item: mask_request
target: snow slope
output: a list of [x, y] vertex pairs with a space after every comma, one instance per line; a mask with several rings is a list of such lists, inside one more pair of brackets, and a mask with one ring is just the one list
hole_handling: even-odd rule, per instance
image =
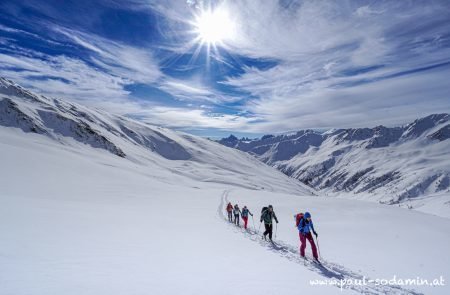
[[231, 136], [220, 141], [224, 145], [248, 152], [264, 162], [329, 196], [339, 196], [376, 201], [386, 204], [397, 205], [412, 209], [416, 209], [441, 216], [450, 217], [450, 114], [436, 114], [416, 120], [412, 123], [402, 127], [389, 128], [382, 126], [371, 128], [329, 130], [323, 134], [308, 129], [293, 134], [274, 136], [268, 135], [256, 140], [241, 139]]
[[[450, 219], [434, 216], [423, 213], [369, 202], [361, 202], [339, 198], [295, 197], [285, 194], [247, 191], [238, 190], [230, 190], [226, 198], [234, 203], [244, 204], [256, 210], [271, 203], [280, 221], [277, 230], [277, 247], [268, 247], [270, 251], [284, 260], [292, 261], [300, 265], [304, 264], [298, 254], [298, 237], [295, 225], [294, 214], [307, 211], [311, 212], [316, 231], [319, 233], [320, 251], [324, 268], [311, 267], [313, 272], [318, 273], [323, 277], [351, 280], [360, 276], [366, 276], [372, 279], [413, 278], [432, 279], [442, 277], [448, 280], [450, 257], [446, 253], [450, 245]], [[448, 282], [445, 287], [417, 286], [412, 289], [425, 294], [449, 294]], [[379, 292], [378, 286], [368, 285], [365, 290], [355, 286], [356, 291], [368, 294]], [[239, 230], [233, 229], [237, 233], [245, 236], [256, 244], [261, 243], [260, 238]], [[382, 294], [398, 294], [404, 291], [386, 288]], [[312, 255], [308, 244], [306, 255]]]
[[[0, 126], [19, 129], [26, 133], [37, 134], [45, 137], [67, 149], [81, 153], [92, 152], [88, 147], [95, 148], [97, 153], [107, 152], [137, 165], [154, 166], [148, 173], [160, 178], [164, 175], [172, 175], [175, 180], [179, 175], [204, 182], [225, 183], [233, 183], [239, 186], [254, 189], [280, 190], [310, 194], [311, 189], [287, 177], [250, 156], [242, 152], [230, 150], [212, 141], [156, 126], [146, 124], [120, 116], [114, 115], [98, 110], [89, 109], [83, 106], [58, 99], [52, 99], [32, 93], [8, 80], [0, 78]], [[236, 182], [236, 175], [240, 175], [239, 182]]]
[[[449, 294], [449, 286], [378, 286], [373, 283], [363, 286], [350, 286], [342, 291], [337, 286], [312, 286], [309, 280], [375, 278], [405, 277], [433, 279], [438, 276], [448, 277], [449, 220], [414, 211], [372, 203], [313, 196], [298, 182], [246, 154], [203, 139], [144, 124], [65, 102], [34, 95], [7, 81], [3, 81], [0, 118], [0, 294], [89, 294], [285, 294], [299, 293], [318, 294]], [[225, 221], [223, 209], [227, 200], [247, 205], [256, 213], [262, 205], [273, 204], [280, 220], [275, 245], [262, 243], [252, 230], [245, 232]], [[320, 247], [324, 265], [318, 266], [300, 260], [297, 254], [298, 238], [292, 215], [304, 209], [311, 210], [320, 236]]]
[[[237, 173], [230, 184], [207, 182], [163, 171], [158, 167], [137, 164], [117, 156], [85, 146], [81, 153], [65, 148], [47, 138], [34, 134], [23, 134], [20, 130], [2, 128], [0, 140], [0, 185], [2, 189], [0, 196], [0, 294], [234, 294], [238, 288], [248, 294], [286, 294], [299, 292], [313, 294], [342, 294], [336, 286], [311, 286], [309, 280], [373, 278], [390, 279], [394, 275], [400, 278], [417, 278], [433, 279], [441, 276], [448, 277], [449, 256], [445, 254], [450, 244], [450, 221], [418, 212], [366, 202], [303, 196], [284, 193], [245, 189], [235, 184], [243, 181]], [[223, 211], [226, 200], [246, 204], [256, 213], [262, 205], [273, 203], [280, 221], [277, 231], [276, 246], [262, 243], [259, 237], [245, 232], [226, 222]], [[305, 265], [298, 255], [298, 237], [292, 214], [307, 209], [312, 212], [320, 238], [320, 248], [325, 267], [318, 267], [309, 263]], [[387, 287], [370, 284], [366, 287], [351, 286], [342, 293], [391, 294], [448, 294], [448, 287]]]

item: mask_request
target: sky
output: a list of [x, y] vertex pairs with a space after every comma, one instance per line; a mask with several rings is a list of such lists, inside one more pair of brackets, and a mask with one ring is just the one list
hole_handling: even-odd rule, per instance
[[422, 116], [450, 111], [450, 1], [346, 1], [232, 0], [224, 1], [166, 0], [162, 1], [140, 0], [79, 0], [73, 1], [51, 0], [1, 0], [0, 5], [0, 75], [47, 96], [62, 98], [147, 122], [203, 136], [220, 137], [230, 134], [254, 137], [270, 133], [280, 133], [303, 129], [316, 129], [402, 125]]

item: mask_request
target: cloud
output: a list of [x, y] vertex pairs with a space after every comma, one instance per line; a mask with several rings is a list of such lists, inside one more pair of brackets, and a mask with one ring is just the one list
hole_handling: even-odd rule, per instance
[[[130, 93], [123, 88], [127, 85], [135, 83], [152, 83], [158, 80], [161, 76], [157, 60], [155, 60], [150, 50], [116, 42], [91, 34], [65, 28], [46, 22], [46, 33], [52, 35], [54, 39], [39, 37], [35, 34], [1, 25], [0, 29], [12, 34], [5, 42], [5, 47], [0, 55], [0, 67], [2, 74], [36, 91], [52, 96], [57, 96], [80, 100], [103, 101], [109, 99], [124, 99]], [[50, 48], [56, 43], [63, 44], [72, 50], [55, 55], [41, 50], [22, 47], [17, 40], [25, 35], [39, 38], [42, 46]], [[86, 51], [83, 55], [74, 56], [72, 52], [75, 46]]]
[[[179, 128], [187, 127], [214, 128], [239, 128], [252, 120], [239, 116], [212, 113], [211, 107], [200, 103], [210, 103], [217, 104], [235, 99], [219, 92], [203, 84], [200, 79], [191, 78], [187, 79], [175, 79], [161, 73], [157, 62], [153, 57], [150, 50], [131, 46], [112, 41], [95, 35], [72, 30], [54, 25], [48, 25], [57, 40], [83, 48], [87, 53], [84, 60], [79, 57], [70, 57], [64, 54], [53, 55], [15, 45], [15, 36], [7, 42], [7, 53], [0, 53], [0, 69], [3, 75], [36, 92], [55, 97], [64, 97], [84, 104], [102, 108], [113, 113], [134, 117], [150, 123]], [[193, 105], [188, 105], [184, 108], [174, 108], [165, 106], [155, 102], [131, 99], [129, 91], [125, 90], [126, 86], [134, 83], [142, 83], [156, 87], [182, 101], [199, 103], [198, 109]], [[14, 33], [23, 34], [24, 31], [2, 26], [0, 29]]]
[[[0, 40], [0, 69], [3, 75], [47, 95], [66, 97], [104, 108], [112, 112], [134, 116], [151, 123], [178, 128], [210, 128], [257, 132], [278, 132], [306, 128], [344, 127], [383, 124], [399, 124], [432, 112], [450, 111], [450, 87], [444, 78], [450, 76], [450, 7], [446, 1], [409, 2], [399, 1], [263, 1], [241, 0], [213, 1], [211, 5], [232, 11], [233, 20], [238, 29], [234, 37], [227, 40], [219, 50], [211, 52], [210, 59], [228, 70], [221, 71], [214, 67], [208, 68], [194, 55], [205, 53], [192, 43], [192, 17], [210, 1], [158, 1], [136, 0], [128, 1], [102, 0], [81, 9], [74, 3], [76, 11], [89, 10], [79, 19], [42, 2], [26, 0], [24, 4], [48, 17], [42, 19], [18, 17], [23, 25], [15, 28], [0, 24], [0, 30], [6, 34]], [[152, 40], [135, 44], [114, 40], [88, 30], [100, 24], [98, 6], [145, 15], [152, 19]], [[142, 84], [163, 92], [160, 99], [137, 99], [127, 85]], [[25, 38], [41, 42], [48, 48], [55, 47], [54, 52], [24, 45], [19, 40]], [[257, 64], [267, 60], [274, 61], [262, 68]], [[167, 99], [177, 101], [177, 107], [169, 106]]]
[[82, 61], [64, 56], [52, 56], [41, 54], [32, 57], [28, 56], [29, 52], [16, 52], [16, 56], [0, 54], [0, 69], [3, 75], [39, 93], [55, 97], [65, 97], [78, 100], [101, 100], [123, 98], [129, 93], [123, 90], [123, 86], [128, 81], [119, 77], [115, 77], [93, 68]]
[[254, 99], [245, 105], [244, 109], [263, 119], [249, 128], [250, 130], [272, 132], [306, 128], [341, 127], [381, 124], [400, 124], [431, 112], [450, 111], [449, 87], [444, 78], [450, 75], [449, 23], [450, 9], [444, 2], [431, 1], [424, 6], [394, 2], [376, 3], [370, 6], [362, 5], [357, 1], [334, 2], [330, 1], [300, 1], [295, 9], [288, 9], [278, 2], [271, 2], [260, 5], [254, 1], [232, 1], [230, 6], [240, 20], [241, 30], [240, 36], [228, 44], [235, 52], [258, 58], [270, 58], [278, 60], [278, 65], [264, 70], [249, 66], [243, 67], [244, 73], [226, 78], [222, 83], [250, 93]]
[[364, 5], [366, 6], [362, 6], [356, 9], [355, 14], [356, 15], [359, 17], [363, 18], [364, 17], [370, 17], [370, 16], [383, 13], [383, 11], [379, 11], [375, 10], [369, 5]]
[[237, 115], [219, 114], [210, 113], [208, 110], [202, 109], [175, 108], [156, 106], [149, 111], [143, 110], [130, 114], [131, 116], [142, 120], [149, 123], [175, 128], [187, 128], [191, 129], [200, 128], [213, 128], [223, 130], [245, 129], [250, 124], [258, 120], [257, 118]]
[[400, 77], [383, 81], [337, 89], [327, 88], [323, 89], [319, 88], [310, 90], [293, 97], [272, 97], [255, 102], [249, 107], [253, 113], [258, 114], [263, 118], [264, 122], [251, 127], [251, 131], [260, 131], [294, 130], [304, 128], [364, 127], [368, 127], [381, 124], [390, 125], [399, 125], [417, 118], [417, 113], [421, 112], [425, 114], [449, 111], [448, 100], [449, 87], [445, 77], [450, 74], [449, 69], [442, 69], [429, 75], [425, 78], [418, 74]]
[[168, 93], [178, 100], [190, 102], [208, 103], [217, 105], [221, 105], [238, 101], [242, 99], [241, 97], [228, 95], [212, 88], [207, 86], [198, 79], [193, 78], [186, 80], [176, 79], [168, 77], [164, 77], [158, 84], [159, 89], [164, 91]]
[[146, 83], [151, 83], [156, 81], [161, 75], [157, 61], [153, 56], [151, 50], [123, 44], [119, 42], [115, 42], [98, 36], [56, 26], [52, 26], [53, 31], [61, 34], [72, 40], [74, 43], [79, 45], [90, 51], [90, 60], [98, 66], [112, 75], [123, 77], [135, 82]]
[[[55, 97], [63, 97], [87, 104], [105, 108], [116, 113], [124, 113], [122, 105], [130, 99], [130, 92], [126, 90], [126, 86], [135, 83], [155, 83], [162, 76], [159, 67], [150, 50], [116, 42], [91, 34], [65, 28], [46, 22], [46, 33], [57, 39], [60, 43], [68, 44], [72, 48], [77, 47], [86, 51], [84, 55], [73, 56], [71, 52], [61, 53], [57, 55], [22, 47], [16, 42], [16, 38], [21, 38], [25, 35], [35, 35], [22, 30], [1, 26], [0, 29], [14, 34], [5, 43], [4, 53], [0, 53], [0, 68], [2, 75], [14, 80], [22, 85], [30, 88], [36, 92]], [[48, 38], [39, 37], [44, 46], [50, 46], [54, 43]], [[129, 109], [134, 111], [139, 108], [139, 104], [133, 103]]]

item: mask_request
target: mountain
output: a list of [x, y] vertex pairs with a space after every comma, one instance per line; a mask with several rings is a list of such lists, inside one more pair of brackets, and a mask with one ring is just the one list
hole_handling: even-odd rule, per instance
[[219, 141], [223, 145], [247, 152], [262, 161], [278, 169], [287, 175], [299, 180], [326, 195], [374, 200], [387, 204], [395, 204], [438, 214], [444, 207], [447, 211], [450, 203], [450, 114], [442, 113], [424, 117], [404, 126], [391, 128], [383, 126], [367, 128], [334, 129], [323, 132], [311, 130], [304, 130], [289, 134], [279, 135], [267, 135], [257, 139], [238, 139], [232, 135]]
[[[287, 191], [298, 190], [305, 194], [311, 194], [315, 189], [326, 195], [374, 200], [387, 204], [394, 204], [442, 215], [441, 211], [447, 211], [449, 206], [450, 168], [450, 127], [449, 114], [437, 114], [424, 117], [404, 126], [391, 128], [380, 126], [368, 128], [335, 129], [324, 132], [305, 130], [283, 135], [266, 135], [259, 139], [238, 138], [231, 136], [216, 143], [205, 139], [155, 126], [62, 100], [35, 94], [8, 80], [0, 78], [0, 126], [20, 130], [24, 133], [38, 135], [75, 152], [90, 151], [102, 151], [130, 162], [155, 165], [162, 170], [200, 181], [209, 181], [213, 183], [228, 183], [248, 188]], [[269, 164], [300, 183], [275, 172], [260, 161]], [[248, 153], [244, 153], [227, 148], [223, 145]]]
[[[26, 133], [39, 135], [79, 152], [87, 151], [87, 147], [99, 151], [103, 151], [132, 162], [157, 166], [162, 170], [169, 170], [174, 173], [198, 180], [223, 183], [228, 181], [232, 184], [254, 189], [281, 190], [289, 191], [296, 190], [311, 195], [311, 190], [294, 182], [282, 174], [274, 174], [274, 169], [267, 166], [244, 153], [237, 151], [232, 151], [212, 141], [156, 126], [153, 126], [124, 117], [115, 115], [58, 99], [35, 94], [4, 78], [0, 78], [0, 126], [19, 129]], [[237, 179], [234, 175], [241, 175]]]
[[[438, 279], [447, 275], [450, 256], [444, 255], [450, 243], [450, 220], [393, 206], [313, 195], [306, 186], [244, 152], [232, 149], [205, 139], [146, 124], [99, 110], [56, 99], [34, 94], [8, 80], [0, 79], [0, 294], [66, 294], [70, 295], [87, 294], [231, 294], [238, 288], [248, 294], [289, 294], [301, 291], [310, 294], [449, 294], [449, 286], [388, 286], [374, 283], [373, 279], [410, 278]], [[309, 244], [305, 260], [299, 256], [299, 234], [292, 215], [306, 210], [310, 211], [320, 238], [320, 266], [312, 262]], [[248, 206], [252, 214], [247, 231], [227, 221], [225, 207], [228, 202]], [[273, 204], [279, 223], [274, 223], [274, 244], [260, 238], [264, 227], [259, 221], [261, 207]], [[309, 131], [301, 133], [312, 147], [318, 149], [317, 134]], [[423, 243], [419, 243], [417, 237], [426, 237], [435, 242], [427, 244], [427, 255], [410, 255], [423, 252]], [[343, 286], [334, 284], [322, 285], [331, 279], [347, 283]], [[272, 158], [277, 159], [290, 156], [287, 150]], [[294, 146], [302, 151], [307, 144], [300, 142]], [[446, 134], [444, 130], [434, 135], [439, 139]], [[359, 283], [362, 278], [367, 278], [367, 285]], [[264, 140], [275, 140], [271, 135]]]

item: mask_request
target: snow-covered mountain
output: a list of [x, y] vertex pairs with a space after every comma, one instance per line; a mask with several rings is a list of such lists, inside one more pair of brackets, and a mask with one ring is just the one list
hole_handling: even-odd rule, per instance
[[291, 134], [273, 136], [268, 134], [259, 139], [238, 139], [232, 135], [219, 141], [223, 145], [245, 151], [286, 174], [328, 195], [349, 196], [359, 198], [366, 198], [388, 204], [397, 204], [438, 214], [442, 208], [448, 208], [450, 204], [450, 115], [445, 113], [426, 116], [404, 126], [391, 128], [380, 126], [369, 128], [335, 129], [321, 133], [311, 130], [304, 130]]
[[[309, 194], [311, 190], [299, 185], [281, 173], [274, 173], [274, 169], [258, 161], [245, 153], [230, 150], [214, 142], [201, 138], [159, 127], [146, 124], [121, 116], [114, 115], [98, 110], [89, 108], [59, 99], [47, 97], [33, 93], [6, 79], [0, 77], [0, 126], [20, 129], [26, 133], [38, 134], [61, 144], [78, 152], [86, 151], [87, 147], [95, 149], [99, 152], [107, 152], [128, 161], [145, 165], [159, 166], [162, 170], [203, 181], [227, 183], [253, 189], [282, 190], [292, 191], [297, 189], [301, 192]], [[236, 183], [235, 175], [241, 175], [239, 183]]]
[[[406, 285], [378, 285], [372, 281], [363, 286], [360, 279], [421, 278], [431, 280], [448, 277], [449, 256], [445, 254], [449, 244], [450, 219], [375, 203], [312, 195], [302, 183], [265, 164], [248, 154], [205, 139], [149, 125], [75, 104], [34, 94], [9, 81], [0, 79], [0, 294], [18, 295], [77, 294], [211, 294], [228, 295], [240, 290], [247, 294], [291, 294], [299, 291], [310, 294], [449, 294], [449, 286]], [[299, 256], [299, 235], [292, 215], [307, 210], [313, 215], [315, 227], [320, 235], [320, 265], [311, 262], [311, 252], [308, 246], [306, 260]], [[228, 222], [224, 212], [226, 202], [247, 206], [253, 213], [248, 230]], [[260, 209], [269, 204], [274, 206], [279, 222], [275, 224], [273, 244], [260, 238], [264, 226], [258, 222]], [[416, 238], [424, 236], [435, 242], [427, 244], [426, 255], [416, 255], [425, 251]], [[346, 281], [345, 286], [319, 284], [327, 280]], [[316, 136], [307, 132], [312, 144], [316, 144]]]

